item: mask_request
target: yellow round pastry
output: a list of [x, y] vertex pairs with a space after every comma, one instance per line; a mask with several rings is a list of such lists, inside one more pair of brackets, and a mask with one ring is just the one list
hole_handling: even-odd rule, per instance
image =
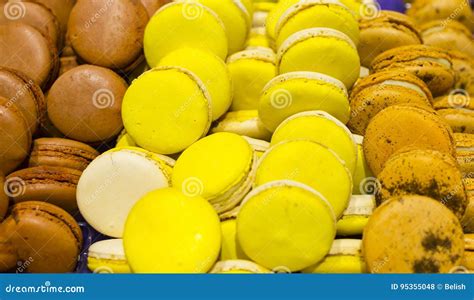
[[172, 154], [184, 150], [208, 132], [212, 118], [211, 98], [206, 88], [200, 79], [187, 70], [179, 67], [159, 67], [144, 73], [130, 85], [123, 99], [122, 116], [125, 128], [137, 145], [150, 151], [162, 154]]
[[259, 116], [265, 126], [272, 132], [287, 118], [297, 113], [312, 110], [319, 110], [327, 112], [345, 124], [348, 122], [350, 114], [349, 102], [347, 91], [343, 83], [332, 77], [323, 74], [311, 72], [290, 72], [276, 77], [266, 84], [262, 92], [259, 105]]
[[375, 197], [372, 195], [353, 195], [350, 200], [347, 208], [343, 213], [342, 217], [338, 220], [337, 225], [337, 236], [360, 236], [375, 208], [376, 204]]
[[276, 36], [276, 28], [281, 16], [285, 13], [286, 10], [294, 4], [299, 2], [299, 0], [281, 0], [270, 10], [266, 20], [266, 27], [267, 35], [273, 40], [275, 40]]
[[258, 108], [260, 93], [267, 83], [269, 81], [276, 76], [275, 55], [271, 50], [264, 48], [256, 48], [258, 49], [245, 50], [231, 55], [227, 60], [229, 71], [231, 75], [234, 91], [231, 110], [235, 111], [242, 110], [252, 110]]
[[116, 143], [116, 147], [135, 147], [138, 145], [133, 140], [129, 134], [127, 133], [125, 129], [124, 129], [117, 138]]
[[322, 111], [308, 111], [293, 115], [281, 123], [275, 131], [272, 137], [271, 144], [274, 145], [286, 140], [305, 139], [320, 143], [337, 153], [344, 162], [353, 175], [356, 169], [357, 155], [357, 148], [352, 135], [348, 128], [338, 120], [327, 113]]
[[235, 218], [231, 218], [221, 221], [222, 240], [219, 260], [223, 261], [228, 260], [244, 259], [248, 259], [248, 258], [243, 251], [236, 237], [236, 227], [237, 223]]
[[176, 2], [172, 2], [160, 8], [153, 16], [148, 23], [144, 35], [144, 51], [147, 62], [152, 67], [157, 66], [160, 60], [169, 53], [180, 48], [185, 47], [199, 48], [211, 51], [217, 55], [222, 59], [226, 58], [228, 51], [228, 42], [225, 29], [224, 24], [217, 14], [209, 8], [194, 1], [180, 1]]
[[305, 185], [290, 181], [285, 180], [271, 182], [255, 189], [245, 198], [237, 218], [237, 236], [244, 252], [255, 262], [269, 269], [276, 269], [283, 268], [292, 272], [304, 269], [322, 260], [328, 253], [335, 236], [335, 219], [330, 205], [321, 194]]
[[222, 116], [229, 108], [232, 102], [232, 87], [230, 74], [223, 60], [210, 51], [194, 48], [181, 48], [165, 56], [157, 66], [177, 66], [182, 67], [190, 71], [198, 77], [205, 85], [211, 97], [211, 103], [213, 116], [212, 119], [215, 120]]
[[184, 194], [196, 195], [200, 195], [212, 204], [219, 214], [232, 209], [240, 202], [251, 187], [253, 180], [254, 171], [257, 160], [253, 150], [249, 143], [242, 137], [236, 134], [223, 132], [210, 135], [200, 140], [192, 145], [183, 152], [178, 159], [174, 168], [172, 178], [172, 185], [177, 188], [182, 190]]
[[219, 254], [221, 239], [219, 219], [211, 205], [200, 196], [190, 197], [173, 188], [165, 188], [150, 193], [143, 197], [133, 208], [129, 215], [125, 226], [124, 239], [124, 246], [126, 257], [133, 272], [138, 273], [203, 273], [211, 269]]
[[249, 50], [261, 48], [272, 50], [270, 41], [266, 35], [266, 32], [264, 27], [253, 27], [250, 31], [249, 36], [245, 44], [246, 50]]
[[122, 239], [109, 239], [96, 242], [90, 246], [88, 250], [87, 261], [88, 268], [94, 273], [131, 273], [131, 271], [125, 256]]
[[309, 71], [321, 73], [328, 75], [342, 81], [347, 88], [351, 88], [358, 78], [360, 73], [360, 61], [356, 46], [352, 40], [345, 34], [339, 31], [328, 28], [310, 28], [295, 33], [288, 37], [278, 50], [277, 57], [277, 64], [279, 74], [298, 71]]
[[307, 140], [295, 140], [291, 141], [285, 141], [278, 144], [269, 149], [260, 160], [255, 177], [255, 186], [259, 186], [275, 180], [291, 180], [303, 183], [320, 192], [331, 205], [337, 219], [339, 218], [348, 205], [352, 189], [352, 181], [350, 172], [336, 153], [321, 144]]
[[365, 181], [369, 179], [374, 177], [367, 164], [364, 153], [363, 148], [363, 143], [364, 137], [359, 135], [353, 135], [353, 138], [357, 145], [357, 152], [358, 150], [356, 168], [353, 177], [353, 195], [367, 194], [366, 193], [363, 187]]
[[245, 260], [224, 260], [217, 262], [213, 268], [210, 273], [229, 274], [254, 274], [271, 273], [271, 271], [251, 261]]

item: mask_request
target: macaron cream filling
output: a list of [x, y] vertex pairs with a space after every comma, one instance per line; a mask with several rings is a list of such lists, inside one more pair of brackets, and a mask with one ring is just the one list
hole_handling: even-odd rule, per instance
[[348, 206], [342, 215], [347, 216], [368, 216], [372, 214], [374, 209], [375, 209], [376, 204], [375, 203], [375, 197], [372, 195], [353, 195], [350, 200]]
[[228, 64], [244, 59], [253, 59], [275, 64], [276, 57], [274, 53], [270, 50], [267, 48], [260, 47], [262, 48], [255, 48], [238, 52], [228, 57], [227, 62]]
[[424, 61], [435, 62], [440, 64], [447, 68], [451, 69], [452, 67], [452, 65], [450, 61], [446, 59], [442, 58], [426, 57], [419, 57], [413, 60], [418, 61]]
[[399, 86], [416, 91], [418, 93], [427, 99], [429, 99], [425, 92], [418, 86], [412, 83], [406, 81], [394, 80], [386, 80], [384, 81], [379, 84], [384, 85], [388, 85]]
[[335, 239], [327, 256], [348, 255], [352, 256], [356, 255], [360, 255], [361, 253], [362, 244], [362, 240], [354, 239]]

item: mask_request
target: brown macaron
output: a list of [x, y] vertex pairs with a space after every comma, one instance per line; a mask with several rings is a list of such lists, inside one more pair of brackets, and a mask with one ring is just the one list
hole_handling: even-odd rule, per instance
[[352, 90], [350, 97], [351, 116], [348, 125], [353, 133], [361, 135], [365, 135], [365, 130], [371, 119], [379, 112], [387, 107], [398, 104], [409, 103], [416, 104], [430, 110], [432, 107], [431, 103], [433, 99], [430, 91], [424, 82], [411, 73], [394, 71], [384, 71], [372, 74], [360, 80]]
[[4, 175], [0, 172], [0, 220], [1, 222], [4, 218], [7, 212], [9, 204], [9, 200], [8, 196], [5, 192], [5, 179]]
[[444, 20], [438, 20], [436, 21], [432, 21], [422, 25], [420, 28], [424, 44], [441, 48], [448, 50], [454, 50], [462, 52], [474, 58], [474, 41], [472, 37], [472, 34], [469, 29], [462, 24], [454, 20], [447, 22]]
[[72, 140], [57, 138], [40, 138], [33, 141], [33, 145], [29, 160], [29, 167], [44, 166], [53, 166], [70, 168], [82, 171], [88, 166], [90, 162], [96, 158], [99, 154], [95, 149], [86, 144]]
[[88, 63], [105, 67], [117, 70], [123, 70], [136, 61], [142, 54], [144, 30], [149, 19], [148, 14], [145, 8], [139, 0], [124, 0], [120, 1], [112, 0], [107, 1], [95, 0], [78, 0], [71, 13], [68, 25], [68, 33], [74, 50], [81, 59]]
[[392, 156], [385, 164], [383, 170], [379, 173], [378, 178], [380, 185], [376, 195], [376, 199], [379, 204], [384, 202], [395, 196], [400, 196], [414, 194], [427, 196], [439, 201], [446, 206], [461, 220], [464, 215], [468, 202], [462, 179], [462, 174], [455, 159], [451, 155], [432, 150], [420, 149], [400, 152]]
[[32, 135], [28, 125], [20, 110], [16, 106], [13, 102], [2, 97], [0, 97], [0, 171], [4, 174], [8, 174], [19, 166], [25, 159], [28, 155], [30, 150]]
[[20, 111], [25, 119], [31, 132], [34, 134], [37, 130], [39, 125], [43, 122], [46, 112], [46, 102], [41, 88], [30, 78], [18, 71], [1, 67], [0, 68], [0, 96], [8, 99], [10, 103], [14, 103]]
[[121, 112], [122, 99], [128, 86], [126, 82], [118, 75], [111, 70], [101, 67], [90, 65], [82, 65], [66, 72], [53, 84], [47, 96], [47, 106], [49, 118], [54, 126], [66, 136], [72, 139], [87, 143], [101, 142], [109, 139], [120, 133], [123, 127]]
[[60, 167], [46, 166], [40, 166], [20, 170], [12, 173], [7, 178], [7, 183], [6, 188], [9, 193], [10, 198], [16, 203], [33, 200], [48, 202], [58, 206], [71, 213], [75, 213], [78, 211], [76, 197], [76, 187], [82, 172], [78, 170], [74, 169]]
[[27, 1], [39, 3], [43, 5], [52, 11], [52, 12], [57, 18], [59, 22], [61, 30], [62, 30], [63, 34], [67, 32], [67, 25], [69, 18], [70, 13], [73, 7], [76, 3], [76, 0], [29, 0]]
[[423, 45], [412, 45], [395, 48], [382, 53], [373, 60], [371, 67], [374, 72], [379, 72], [384, 70], [407, 71], [415, 75], [425, 82], [434, 96], [439, 96], [445, 94], [454, 86], [456, 77], [453, 67], [451, 58], [444, 49]]
[[470, 177], [474, 178], [474, 134], [460, 133], [454, 133], [453, 137], [455, 142], [456, 152], [456, 158], [459, 165], [460, 169], [465, 177]]
[[447, 208], [439, 202], [427, 197], [415, 195], [408, 195], [390, 199], [375, 210], [364, 229], [363, 238], [363, 253], [368, 271], [372, 273], [447, 273], [461, 263], [464, 251], [464, 238], [461, 225], [457, 217]]
[[464, 91], [458, 91], [461, 93], [457, 94], [455, 89], [450, 95], [436, 98], [435, 100], [434, 107], [439, 115], [444, 119], [447, 124], [449, 124], [453, 131], [459, 133], [467, 133], [474, 134], [474, 103], [471, 99], [471, 96], [464, 94]]
[[51, 83], [56, 77], [59, 70], [59, 60], [58, 60], [55, 46], [36, 29], [23, 23], [8, 23], [10, 24], [0, 25], [0, 39], [3, 41], [0, 44], [0, 66], [5, 67], [22, 72], [32, 79], [43, 89], [47, 89]]
[[12, 234], [15, 230], [15, 223], [12, 218], [8, 218], [4, 222], [0, 223], [0, 272], [4, 273], [12, 271], [16, 266], [17, 268], [17, 263], [19, 259], [16, 247], [12, 243], [11, 238]]
[[58, 48], [61, 47], [63, 37], [59, 22], [50, 9], [39, 3], [29, 2], [24, 1], [16, 5], [16, 6], [10, 1], [0, 6], [4, 14], [0, 14], [0, 24], [3, 23], [13, 22], [22, 23], [32, 26], [36, 29], [54, 45]]
[[463, 180], [466, 193], [468, 200], [468, 205], [464, 216], [462, 219], [462, 223], [464, 230], [464, 232], [469, 233], [474, 233], [474, 178], [472, 177], [468, 177]]
[[24, 264], [28, 273], [61, 273], [72, 272], [77, 264], [77, 260], [81, 250], [83, 240], [81, 231], [79, 226], [72, 216], [62, 209], [54, 205], [48, 203], [36, 201], [28, 201], [14, 205], [10, 216], [4, 223], [10, 223], [9, 228], [9, 239], [10, 244], [17, 254], [18, 259], [25, 262], [28, 261], [28, 264]]
[[383, 110], [374, 117], [367, 127], [363, 145], [364, 153], [368, 166], [376, 176], [381, 172], [385, 163], [391, 156], [397, 152], [407, 148], [416, 149], [428, 149], [435, 150], [455, 156], [454, 142], [451, 129], [440, 117], [433, 113], [422, 108], [407, 104], [391, 106]]
[[419, 32], [415, 25], [415, 22], [409, 17], [400, 13], [392, 11], [380, 11], [375, 18], [362, 18], [359, 23], [360, 31], [360, 42], [358, 46], [358, 51], [361, 58], [361, 64], [364, 66], [369, 67], [374, 58], [385, 51], [402, 46], [418, 44], [422, 43], [421, 37]]
[[149, 16], [151, 18], [158, 9], [162, 6], [168, 3], [172, 2], [172, 0], [140, 0], [142, 4], [145, 8], [146, 9]]
[[474, 95], [474, 59], [470, 57], [465, 54], [458, 51], [449, 51], [449, 55], [450, 55], [453, 63], [453, 67], [457, 75], [457, 79], [455, 84], [455, 88], [459, 90], [464, 90], [466, 94]]
[[60, 58], [60, 65], [59, 76], [76, 67], [80, 65], [76, 56], [66, 56]]

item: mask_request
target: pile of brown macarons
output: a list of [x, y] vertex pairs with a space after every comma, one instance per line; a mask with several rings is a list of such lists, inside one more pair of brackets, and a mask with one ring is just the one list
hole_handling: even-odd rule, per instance
[[99, 153], [110, 148], [113, 141], [122, 130], [121, 107], [122, 99], [130, 81], [146, 69], [142, 47], [143, 33], [150, 16], [169, 0], [123, 0], [118, 1], [60, 0], [34, 0], [14, 1], [0, 0], [0, 186], [0, 247], [0, 272], [70, 272], [74, 270], [83, 244], [83, 237], [78, 222], [80, 218], [76, 200], [76, 186], [82, 172]]

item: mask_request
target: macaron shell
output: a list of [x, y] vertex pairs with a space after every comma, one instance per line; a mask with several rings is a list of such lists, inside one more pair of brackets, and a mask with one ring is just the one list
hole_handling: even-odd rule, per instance
[[474, 59], [458, 51], [450, 51], [449, 53], [451, 57], [453, 64], [453, 68], [458, 75], [456, 81], [455, 88], [465, 90], [467, 94], [474, 95]]
[[448, 50], [453, 50], [460, 51], [474, 58], [474, 42], [472, 38], [472, 34], [469, 29], [462, 24], [452, 19], [450, 22], [445, 23], [441, 21], [435, 21], [424, 24], [421, 29], [423, 38], [424, 44], [441, 48]]
[[67, 25], [70, 13], [72, 9], [76, 2], [76, 0], [33, 0], [33, 2], [39, 3], [50, 9], [57, 18], [60, 24], [61, 28], [61, 29], [65, 34], [67, 27]]
[[[346, 40], [348, 37], [342, 33], [328, 28], [313, 28], [298, 32], [288, 38], [286, 42], [280, 47], [278, 55], [278, 70], [280, 74], [297, 71], [309, 71], [322, 73], [336, 78], [344, 83], [348, 89], [355, 83], [358, 78], [360, 69], [360, 61], [357, 50], [352, 42]], [[296, 40], [292, 44], [291, 40]]]
[[362, 187], [367, 178], [374, 177], [369, 167], [368, 167], [363, 148], [363, 137], [354, 135], [354, 139], [357, 145], [357, 159], [356, 168], [353, 177], [353, 190], [352, 194], [354, 195], [365, 194], [364, 188], [360, 188], [362, 183]]
[[217, 262], [209, 273], [228, 274], [255, 274], [268, 273], [272, 273], [271, 271], [251, 261], [239, 259], [240, 260], [234, 259], [236, 260], [222, 260]]
[[94, 273], [131, 273], [131, 271], [125, 256], [122, 239], [109, 239], [96, 242], [90, 246], [88, 250], [87, 263], [89, 269]]
[[448, 154], [429, 150], [411, 150], [413, 151], [404, 152], [393, 155], [385, 164], [383, 170], [378, 176], [380, 187], [376, 194], [376, 198], [379, 203], [387, 201], [395, 196], [401, 196], [409, 194], [415, 194], [429, 196], [435, 199], [442, 199], [442, 203], [448, 207], [460, 220], [463, 217], [468, 203], [462, 179], [462, 175], [454, 158]]
[[23, 260], [28, 260], [32, 261], [27, 268], [30, 273], [60, 273], [71, 272], [74, 270], [82, 243], [82, 235], [79, 227], [72, 217], [64, 211], [53, 205], [42, 202], [29, 202], [14, 205], [11, 218], [15, 219], [15, 232], [11, 237], [12, 242], [17, 249], [19, 258]]
[[212, 133], [223, 132], [229, 132], [256, 139], [259, 139], [267, 141], [271, 138], [272, 134], [265, 127], [259, 118], [257, 110], [245, 110], [241, 111], [232, 111], [225, 114], [221, 119], [217, 120], [214, 126], [211, 131]]
[[9, 197], [6, 195], [5, 190], [5, 177], [0, 172], [0, 216], [0, 220], [1, 222], [4, 218], [6, 216], [9, 204]]
[[222, 233], [221, 244], [221, 249], [220, 253], [219, 260], [223, 261], [228, 260], [244, 259], [245, 260], [250, 258], [246, 255], [243, 251], [237, 238], [237, 229], [236, 227], [237, 225], [235, 217], [227, 220], [221, 221], [221, 229]]
[[468, 203], [465, 214], [461, 221], [465, 232], [468, 233], [474, 233], [474, 180], [471, 178], [468, 178], [464, 179], [464, 184], [468, 201]]
[[150, 66], [156, 66], [163, 57], [175, 50], [184, 47], [206, 49], [216, 54], [222, 59], [226, 58], [228, 51], [228, 45], [226, 33], [224, 25], [218, 16], [210, 9], [198, 3], [192, 2], [187, 3], [175, 2], [166, 5], [156, 12], [149, 22], [145, 30], [144, 41], [144, 50], [147, 61]]
[[282, 1], [278, 1], [276, 5], [270, 10], [266, 20], [266, 28], [267, 34], [273, 41], [276, 37], [276, 27], [280, 18], [285, 12], [286, 10], [294, 4], [298, 3], [299, 0], [280, 0]]
[[336, 255], [334, 256], [328, 256], [321, 262], [316, 265], [306, 269], [303, 271], [304, 273], [341, 274], [357, 274], [366, 273], [365, 263], [360, 256], [340, 255]]
[[260, 160], [255, 177], [255, 186], [257, 187], [276, 180], [293, 180], [307, 185], [321, 193], [330, 203], [334, 211], [336, 218], [340, 217], [348, 204], [352, 189], [352, 180], [350, 172], [337, 154], [333, 151], [318, 143], [307, 140], [296, 140], [292, 141], [285, 141], [278, 144], [269, 149]]
[[461, 133], [465, 133], [474, 134], [474, 111], [466, 109], [459, 109], [453, 108], [451, 109], [441, 109], [436, 111], [440, 116], [440, 117], [444, 119], [447, 124], [452, 128], [453, 132]]
[[461, 226], [456, 216], [442, 204], [430, 198], [419, 196], [404, 196], [393, 198], [385, 203], [376, 210], [370, 219], [364, 231], [363, 240], [363, 246], [364, 256], [369, 272], [374, 273], [445, 273], [461, 263], [464, 250], [464, 240]]
[[84, 171], [78, 183], [77, 194], [78, 207], [81, 213], [91, 226], [103, 234], [118, 238], [122, 237], [126, 219], [131, 209], [140, 198], [153, 190], [168, 187], [170, 179], [164, 169], [164, 163], [153, 157], [151, 152], [131, 148], [109, 150], [94, 160]]
[[60, 167], [44, 166], [23, 169], [12, 173], [7, 177], [8, 186], [7, 187], [11, 192], [11, 197], [15, 203], [33, 200], [48, 202], [57, 206], [73, 214], [77, 212], [76, 187], [82, 172], [78, 170]]
[[[252, 260], [269, 269], [273, 269], [277, 267], [283, 267], [291, 271], [298, 271], [320, 261], [329, 251], [332, 242], [335, 236], [335, 220], [332, 211], [324, 197], [307, 186], [287, 181], [280, 181], [267, 184], [251, 192], [244, 201], [237, 218], [237, 236], [243, 250]], [[276, 228], [275, 220], [279, 220]]]
[[171, 154], [181, 152], [207, 133], [211, 123], [212, 115], [210, 96], [198, 78], [193, 75], [188, 71], [176, 68], [154, 69], [143, 74], [131, 84], [124, 97], [122, 111], [124, 125], [128, 133], [138, 145], [150, 151], [162, 154]]
[[381, 171], [386, 161], [397, 151], [405, 147], [413, 147], [423, 149], [430, 149], [453, 155], [454, 155], [454, 148], [451, 131], [439, 117], [430, 112], [414, 106], [404, 105], [394, 105], [383, 110], [372, 119], [367, 128], [363, 146], [367, 163], [374, 175], [378, 175]]
[[136, 273], [198, 273], [207, 272], [213, 265], [219, 254], [221, 239], [219, 219], [211, 205], [204, 199], [200, 197], [187, 197], [177, 189], [169, 188], [155, 191], [148, 194], [134, 206], [127, 219], [124, 234], [124, 249], [131, 268]]

